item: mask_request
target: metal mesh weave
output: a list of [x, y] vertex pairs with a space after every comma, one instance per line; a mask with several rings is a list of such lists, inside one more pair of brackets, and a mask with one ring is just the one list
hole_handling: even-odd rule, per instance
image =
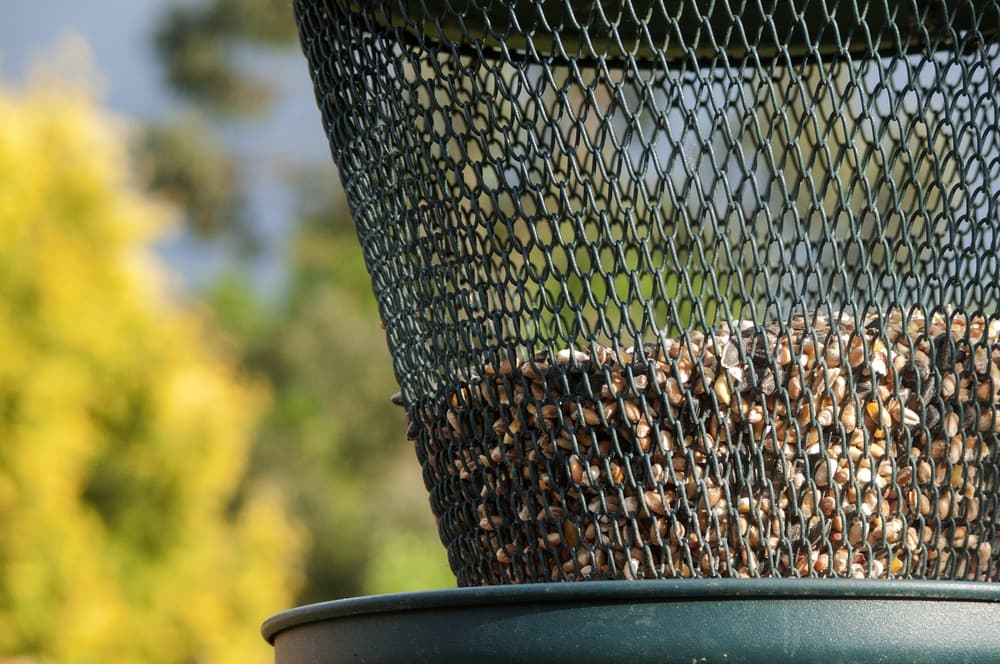
[[297, 19], [324, 121], [355, 219], [442, 539], [460, 585], [591, 579], [738, 576], [834, 576], [996, 580], [1000, 572], [1000, 315], [1000, 5], [994, 0], [811, 0], [460, 2], [296, 0]]

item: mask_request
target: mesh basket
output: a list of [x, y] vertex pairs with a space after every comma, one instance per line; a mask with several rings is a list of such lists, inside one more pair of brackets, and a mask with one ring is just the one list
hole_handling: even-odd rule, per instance
[[999, 572], [1000, 382], [1000, 5], [994, 0], [690, 0], [414, 1], [296, 0], [297, 19], [325, 126], [357, 226], [440, 534], [460, 585], [623, 578], [816, 576], [996, 580]]

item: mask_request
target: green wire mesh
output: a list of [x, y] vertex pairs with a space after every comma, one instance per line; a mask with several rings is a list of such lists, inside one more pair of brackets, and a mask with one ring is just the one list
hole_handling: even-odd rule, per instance
[[323, 120], [357, 226], [440, 534], [460, 585], [623, 578], [820, 576], [996, 580], [1000, 573], [1000, 447], [1000, 45], [1000, 5], [996, 1], [820, 0], [457, 2], [296, 0], [295, 9]]

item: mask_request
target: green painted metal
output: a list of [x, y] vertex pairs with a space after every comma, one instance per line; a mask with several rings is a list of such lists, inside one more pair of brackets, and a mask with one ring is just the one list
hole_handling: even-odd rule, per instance
[[337, 664], [350, 661], [383, 664], [427, 662], [441, 663], [542, 662], [546, 664], [600, 662], [658, 663], [725, 662], [1000, 662], [1000, 585], [970, 582], [821, 580], [817, 579], [743, 580], [707, 580], [549, 584], [461, 589], [358, 598], [305, 606], [276, 615], [263, 624], [262, 633], [275, 646], [276, 664]]
[[[496, 0], [472, 3], [449, 0], [409, 0], [398, 5], [404, 9], [381, 15], [385, 24], [404, 28], [420, 39], [502, 49], [507, 52], [528, 51], [543, 55], [564, 53], [569, 56], [615, 58], [631, 55], [641, 60], [652, 60], [661, 54], [668, 60], [710, 59], [723, 55], [736, 59], [748, 57], [766, 60], [779, 56], [797, 58], [812, 54], [826, 56], [894, 51], [900, 42], [912, 49], [930, 41], [947, 43], [949, 31], [978, 30], [987, 37], [995, 37], [1000, 29], [995, 12], [977, 13], [968, 0], [876, 0], [835, 4], [810, 0], [775, 0], [760, 2], [681, 0], [621, 0], [609, 2], [578, 0], [539, 3]], [[357, 7], [359, 0], [351, 0], [350, 5]], [[530, 45], [524, 35], [531, 35]]]

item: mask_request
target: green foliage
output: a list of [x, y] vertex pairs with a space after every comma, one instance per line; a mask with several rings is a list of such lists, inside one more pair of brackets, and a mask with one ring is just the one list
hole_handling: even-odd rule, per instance
[[294, 43], [298, 36], [294, 23], [293, 14], [290, 0], [214, 0], [207, 9], [206, 14], [221, 34], [245, 39], [257, 45], [266, 45], [274, 47], [283, 47]]
[[155, 35], [155, 45], [164, 63], [170, 84], [180, 91], [217, 110], [244, 114], [265, 110], [273, 97], [272, 86], [240, 68], [236, 57], [240, 46], [263, 45], [278, 47], [293, 44], [297, 35], [290, 3], [285, 0], [211, 0], [195, 4], [174, 4], [168, 8]]
[[453, 586], [453, 578], [446, 565], [442, 568], [441, 544], [437, 537], [431, 537], [408, 530], [394, 532], [383, 530], [378, 533], [372, 551], [373, 555], [367, 567], [364, 588], [369, 594], [415, 591]]
[[0, 90], [0, 344], [0, 572], [0, 657], [39, 662], [267, 662], [270, 654], [256, 632], [261, 617], [289, 604], [299, 577], [297, 566], [302, 537], [287, 517], [277, 488], [244, 478], [256, 414], [267, 408], [268, 392], [242, 375], [199, 315], [177, 306], [148, 247], [167, 212], [135, 192], [123, 150], [91, 100], [61, 86], [17, 96]]
[[240, 335], [248, 369], [272, 382], [276, 398], [259, 431], [250, 476], [287, 487], [295, 516], [304, 523], [313, 538], [306, 557], [307, 583], [297, 601], [301, 603], [369, 593], [451, 586], [455, 584], [437, 534], [413, 448], [402, 439], [406, 424], [403, 411], [390, 403], [389, 397], [398, 388], [359, 249], [342, 198], [327, 195], [325, 205], [304, 194], [315, 206], [304, 218], [290, 261], [292, 272], [283, 310], [263, 312], [250, 291], [239, 292], [238, 279], [226, 279], [210, 297], [227, 329]]
[[[257, 430], [247, 483], [261, 482], [281, 486], [289, 498], [290, 508], [311, 536], [305, 554], [305, 582], [297, 603], [375, 592], [455, 585], [435, 527], [412, 447], [404, 441], [405, 414], [388, 400], [397, 387], [363, 260], [342, 194], [331, 194], [332, 170], [319, 173], [296, 172], [290, 184], [301, 204], [301, 219], [288, 261], [289, 285], [275, 304], [252, 290], [244, 268], [235, 267], [206, 294], [212, 311], [233, 340], [246, 370], [271, 386], [274, 398]], [[288, 0], [211, 0], [200, 4], [173, 4], [163, 18], [154, 40], [172, 86], [222, 116], [266, 111], [272, 89], [270, 82], [250, 75], [236, 63], [239, 52], [293, 45], [297, 36]], [[211, 144], [202, 125], [179, 125], [148, 139], [146, 152], [162, 174], [160, 181], [175, 185], [196, 206], [185, 205], [206, 240], [218, 230], [223, 236], [240, 231], [240, 208], [234, 224], [212, 224], [222, 188], [210, 185], [226, 172], [218, 163], [201, 165], [198, 151]], [[209, 209], [198, 224], [197, 207]], [[396, 545], [407, 542], [407, 553]]]
[[204, 124], [193, 118], [173, 122], [144, 126], [134, 147], [136, 162], [151, 193], [163, 196], [185, 212], [190, 229], [201, 238], [212, 239], [224, 232], [244, 233], [237, 225], [242, 218], [240, 214], [240, 175], [234, 158], [227, 153]]

